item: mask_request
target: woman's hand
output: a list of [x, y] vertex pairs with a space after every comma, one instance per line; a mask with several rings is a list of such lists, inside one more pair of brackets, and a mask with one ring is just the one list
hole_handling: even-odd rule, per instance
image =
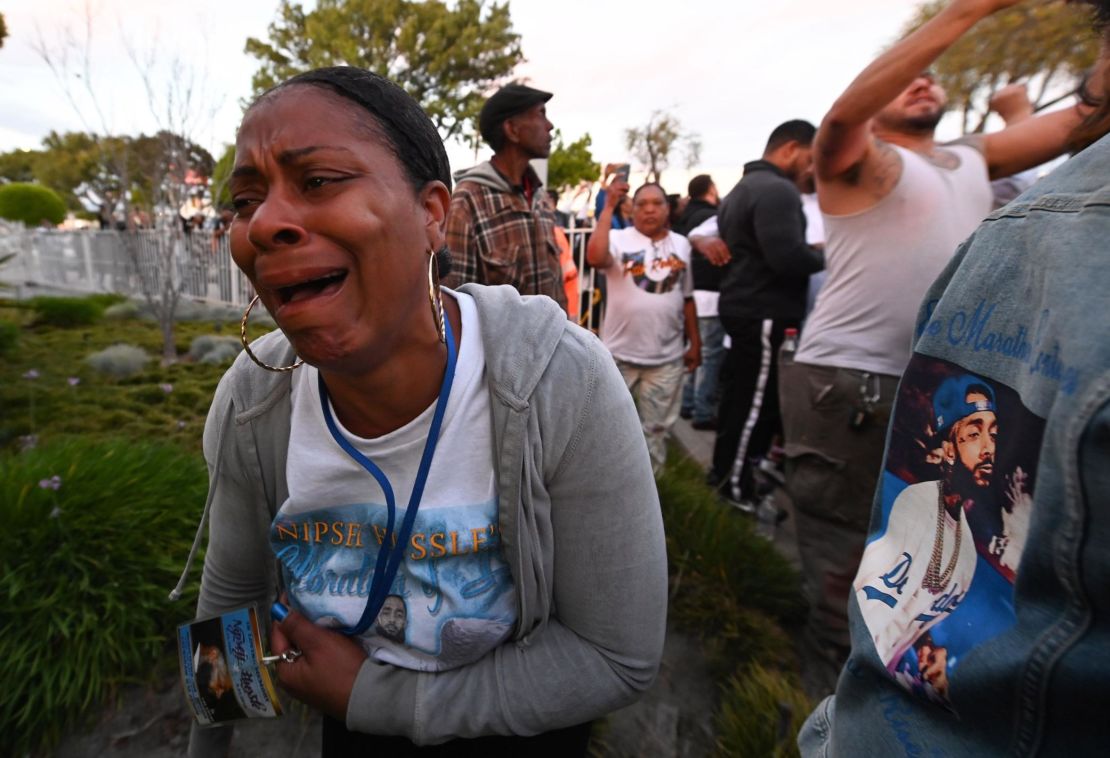
[[691, 373], [695, 372], [702, 362], [700, 345], [691, 344], [684, 353], [683, 358], [684, 366], [686, 373]]
[[276, 667], [279, 683], [295, 698], [345, 723], [349, 698], [361, 666], [367, 657], [363, 649], [348, 637], [316, 625], [295, 611], [291, 611], [284, 621], [271, 625], [271, 648], [276, 654], [291, 649], [299, 649], [303, 654], [292, 663], [278, 662]]
[[628, 183], [618, 177], [613, 180], [606, 188], [607, 194], [605, 200], [605, 207], [611, 210], [615, 210], [620, 204], [623, 199], [628, 193], [630, 187]]
[[731, 259], [731, 254], [726, 244], [718, 237], [713, 237], [691, 236], [689, 239], [690, 244], [696, 251], [702, 255], [713, 265], [718, 267], [728, 264]]

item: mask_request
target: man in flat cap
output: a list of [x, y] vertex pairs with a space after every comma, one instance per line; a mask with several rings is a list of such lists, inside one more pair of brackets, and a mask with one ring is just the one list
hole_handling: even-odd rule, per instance
[[447, 224], [447, 244], [452, 255], [451, 273], [443, 280], [446, 285], [454, 288], [466, 282], [512, 285], [523, 294], [550, 296], [566, 309], [566, 302], [559, 248], [554, 235], [555, 220], [553, 204], [529, 161], [550, 155], [552, 123], [547, 119], [545, 104], [553, 95], [515, 82], [502, 88], [487, 100], [479, 115], [479, 132], [495, 153], [489, 161], [457, 173]]

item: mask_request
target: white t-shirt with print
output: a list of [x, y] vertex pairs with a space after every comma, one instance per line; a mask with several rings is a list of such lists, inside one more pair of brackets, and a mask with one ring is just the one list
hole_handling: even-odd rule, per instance
[[609, 245], [613, 263], [604, 270], [607, 280], [607, 302], [604, 321], [601, 330], [601, 339], [616, 359], [647, 366], [662, 365], [682, 358], [685, 351], [684, 302], [693, 292], [690, 264], [690, 244], [686, 238], [673, 232], [657, 242], [631, 228], [609, 231]]
[[[507, 639], [515, 623], [517, 603], [509, 568], [501, 555], [489, 398], [477, 312], [472, 297], [455, 293], [462, 315], [462, 336], [454, 380], [425, 490], [402, 562], [381, 613], [359, 641], [373, 659], [407, 668], [427, 671], [446, 670], [475, 661]], [[307, 365], [293, 375], [292, 420], [287, 469], [289, 496], [271, 526], [271, 545], [281, 561], [291, 605], [317, 623], [328, 627], [355, 626], [365, 608], [387, 522], [386, 500], [377, 481], [339, 447], [323, 419], [317, 369]], [[396, 498], [395, 532], [399, 533], [435, 408], [434, 403], [408, 425], [380, 437], [366, 440], [346, 431], [332, 412], [342, 435], [386, 474]]]

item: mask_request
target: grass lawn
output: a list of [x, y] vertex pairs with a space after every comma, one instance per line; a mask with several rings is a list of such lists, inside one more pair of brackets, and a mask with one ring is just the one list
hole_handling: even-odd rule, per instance
[[[206, 411], [217, 383], [226, 367], [185, 361], [167, 366], [160, 366], [161, 336], [156, 324], [139, 320], [103, 321], [92, 325], [63, 328], [35, 324], [35, 312], [0, 303], [0, 319], [20, 325], [18, 341], [0, 360], [0, 449], [15, 449], [20, 437], [33, 434], [43, 439], [69, 434], [167, 440], [198, 451]], [[143, 371], [132, 378], [116, 379], [98, 372], [86, 363], [87, 356], [120, 342], [141, 347], [151, 356]], [[207, 334], [237, 335], [239, 325], [190, 322], [177, 325], [176, 341], [179, 354], [186, 354], [193, 339]]]

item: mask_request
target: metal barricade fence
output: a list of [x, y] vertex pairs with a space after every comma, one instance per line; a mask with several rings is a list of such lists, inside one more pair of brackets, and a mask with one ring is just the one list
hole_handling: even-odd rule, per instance
[[232, 261], [227, 234], [217, 236], [208, 231], [142, 230], [130, 232], [107, 230], [56, 231], [0, 226], [0, 257], [13, 252], [16, 257], [0, 269], [0, 278], [11, 284], [50, 288], [78, 293], [117, 293], [135, 297], [161, 293], [165, 275], [171, 277], [172, 285], [184, 297], [200, 301], [245, 306], [253, 295], [251, 284]]
[[602, 278], [594, 267], [588, 267], [586, 260], [586, 246], [593, 227], [576, 226], [564, 229], [570, 244], [579, 273], [580, 307], [578, 322], [582, 326], [595, 332], [599, 332], [604, 312]]
[[[116, 293], [136, 297], [161, 293], [165, 276], [170, 276], [174, 287], [184, 298], [245, 307], [253, 295], [253, 288], [231, 258], [228, 234], [216, 236], [210, 231], [142, 230], [128, 232], [109, 230], [59, 231], [0, 225], [0, 257], [13, 252], [16, 258], [0, 268], [0, 278], [12, 284], [44, 287], [77, 293]], [[586, 245], [592, 227], [574, 227], [565, 229], [580, 275], [581, 304], [579, 322], [586, 329], [599, 330], [603, 311], [601, 279], [596, 270], [586, 265]]]

